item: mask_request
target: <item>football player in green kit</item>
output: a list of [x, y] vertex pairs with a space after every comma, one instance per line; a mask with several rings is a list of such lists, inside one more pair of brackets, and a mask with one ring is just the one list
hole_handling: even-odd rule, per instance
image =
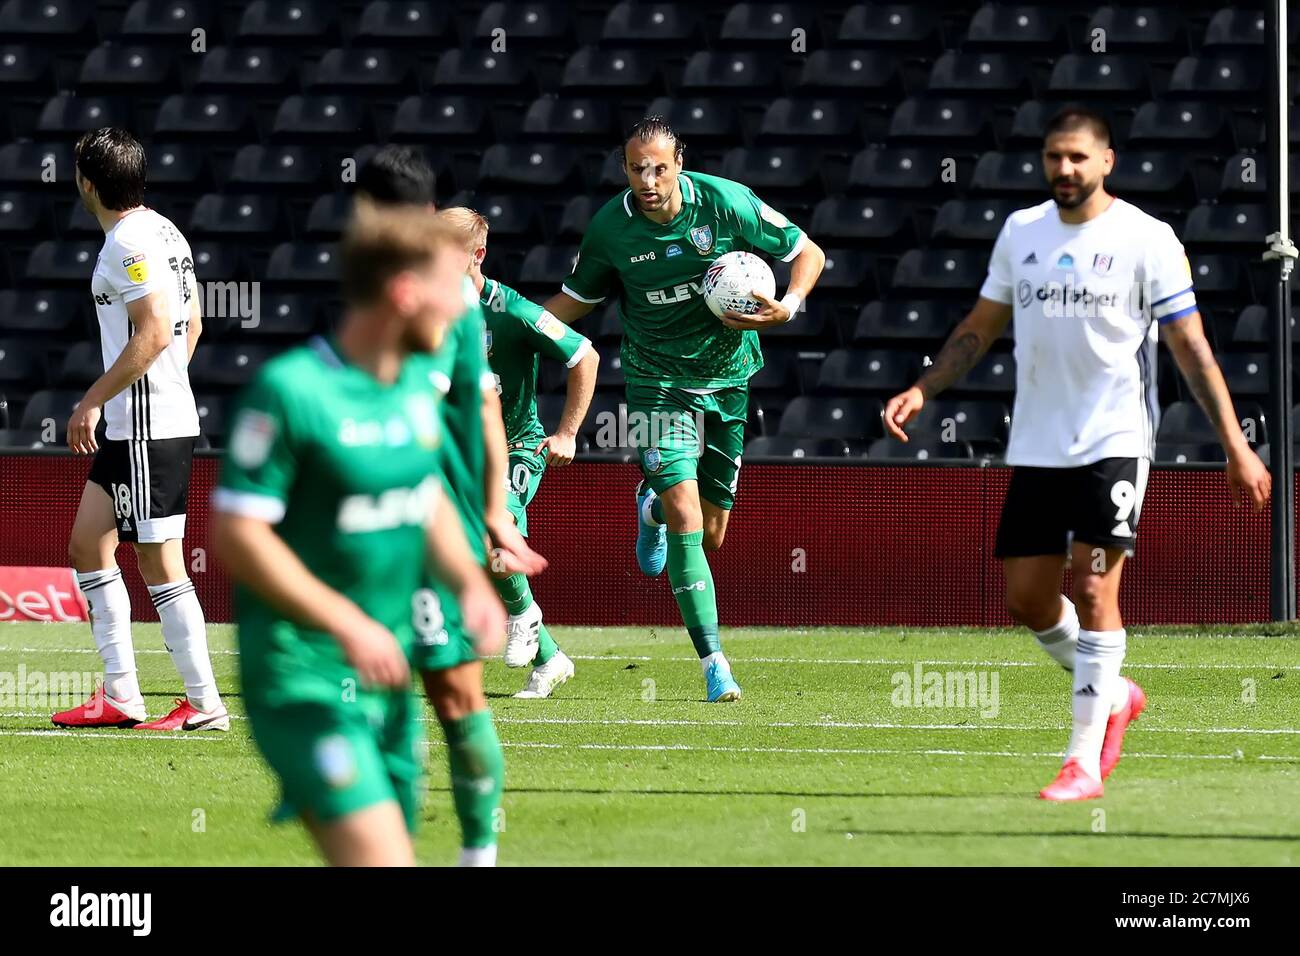
[[[534, 575], [545, 567], [545, 561], [531, 551], [515, 526], [506, 507], [506, 438], [495, 382], [487, 366], [484, 319], [477, 292], [464, 272], [468, 261], [459, 249], [464, 315], [448, 330], [446, 342], [433, 358], [433, 386], [442, 397], [447, 436], [440, 449], [447, 489], [458, 511], [476, 558], [486, 566], [491, 545], [493, 569]], [[497, 858], [496, 814], [504, 788], [504, 758], [483, 690], [481, 654], [461, 621], [454, 595], [432, 578], [416, 597], [414, 612], [420, 621], [413, 667], [418, 671], [447, 743], [453, 802], [462, 833], [461, 866], [492, 866]], [[410, 206], [434, 217], [434, 172], [420, 152], [407, 146], [385, 146], [360, 168], [357, 179], [358, 192], [384, 205]]]
[[[468, 207], [443, 208], [437, 215], [461, 241], [469, 260], [468, 274], [478, 292], [486, 322], [488, 358], [500, 398], [509, 449], [509, 464], [506, 482], [507, 506], [521, 534], [527, 535], [527, 507], [536, 493], [546, 466], [565, 466], [575, 457], [577, 431], [586, 416], [595, 386], [599, 359], [589, 340], [510, 288], [483, 275], [480, 267], [486, 254], [488, 222]], [[509, 613], [504, 657], [508, 667], [534, 666], [526, 687], [514, 696], [522, 698], [545, 698], [575, 673], [572, 660], [560, 650], [543, 623], [541, 608], [533, 599], [526, 576], [496, 574], [493, 579]], [[569, 368], [566, 400], [556, 432], [548, 436], [537, 415], [536, 384], [541, 354], [562, 362]]]
[[[662, 117], [650, 116], [636, 123], [622, 143], [629, 188], [609, 200], [590, 220], [572, 273], [544, 308], [567, 324], [582, 318], [621, 284], [620, 313], [624, 329], [621, 351], [630, 434], [648, 431], [652, 439], [638, 451], [644, 478], [637, 491], [637, 559], [642, 572], [655, 577], [667, 566], [670, 586], [701, 662], [708, 702], [738, 700], [742, 692], [720, 647], [716, 594], [706, 553], [721, 547], [736, 492], [748, 407], [748, 379], [763, 366], [757, 332], [791, 320], [817, 281], [826, 258], [819, 247], [781, 213], [760, 200], [748, 187], [722, 178], [683, 170], [683, 144]], [[716, 258], [735, 250], [763, 253], [792, 264], [788, 292], [779, 302], [755, 293], [762, 308], [749, 316], [729, 311], [721, 321], [710, 312], [699, 289], [704, 273]], [[656, 422], [673, 422], [672, 429], [656, 428]]]
[[421, 623], [411, 611], [431, 558], [434, 573], [457, 598], [463, 623], [486, 654], [501, 646], [505, 613], [467, 540], [460, 518], [444, 491], [439, 450], [444, 438], [430, 356], [464, 308], [461, 280], [463, 257], [434, 218], [422, 212], [359, 203], [342, 241], [341, 259], [346, 313], [336, 333], [290, 350], [267, 363], [240, 398], [214, 502], [216, 550], [235, 581], [242, 689], [253, 739], [282, 785], [281, 817], [300, 816], [327, 860], [333, 865], [412, 865], [411, 837], [425, 786], [418, 699], [412, 691], [408, 667]]

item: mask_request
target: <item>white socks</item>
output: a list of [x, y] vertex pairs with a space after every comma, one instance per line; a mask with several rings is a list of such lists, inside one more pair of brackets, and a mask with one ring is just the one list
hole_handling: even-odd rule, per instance
[[1066, 759], [1076, 758], [1082, 769], [1095, 779], [1100, 780], [1100, 753], [1108, 719], [1118, 695], [1117, 688], [1125, 685], [1119, 676], [1126, 650], [1126, 630], [1121, 629], [1113, 631], [1079, 630], [1074, 671], [1072, 706], [1073, 730]]
[[1074, 671], [1076, 651], [1079, 635], [1079, 622], [1075, 607], [1069, 599], [1062, 594], [1063, 613], [1061, 620], [1054, 626], [1045, 630], [1033, 632], [1041, 648], [1068, 671]]
[[[1075, 667], [1076, 653], [1080, 631], [1079, 621], [1075, 607], [1069, 599], [1062, 594], [1063, 612], [1061, 620], [1051, 628], [1033, 632], [1040, 647], [1067, 671], [1073, 671]], [[1123, 680], [1116, 680], [1114, 684], [1113, 693], [1110, 698], [1110, 713], [1117, 713], [1128, 704], [1128, 686]]]
[[497, 845], [493, 844], [487, 847], [477, 848], [462, 848], [460, 859], [458, 865], [462, 867], [496, 867], [497, 853]]
[[104, 666], [105, 678], [105, 691], [110, 697], [120, 701], [133, 702], [141, 698], [136, 673], [136, 666], [130, 632], [130, 603], [128, 594], [119, 568], [113, 568], [76, 574], [77, 582], [90, 607], [92, 634]]
[[164, 643], [176, 668], [183, 680], [190, 703], [199, 710], [211, 713], [221, 705], [209, 657], [206, 639], [205, 621], [192, 581], [186, 577], [180, 581], [147, 587], [161, 620]]

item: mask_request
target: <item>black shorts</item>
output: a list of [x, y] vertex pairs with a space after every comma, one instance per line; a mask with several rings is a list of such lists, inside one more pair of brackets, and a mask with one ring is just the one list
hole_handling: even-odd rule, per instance
[[1121, 549], [1132, 555], [1149, 466], [1146, 458], [1106, 458], [1091, 464], [1071, 468], [1015, 467], [1005, 498], [997, 534], [995, 556], [1001, 558], [1068, 554], [1071, 540], [1106, 549]]
[[183, 537], [195, 437], [155, 440], [106, 440], [101, 443], [92, 464], [88, 480], [104, 488], [113, 501], [119, 541], [154, 543]]

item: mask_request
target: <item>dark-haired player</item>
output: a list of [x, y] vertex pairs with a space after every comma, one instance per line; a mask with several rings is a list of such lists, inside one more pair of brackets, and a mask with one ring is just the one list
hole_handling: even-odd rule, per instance
[[[1048, 123], [1041, 157], [1051, 199], [1010, 214], [996, 241], [978, 301], [916, 384], [887, 403], [884, 422], [894, 437], [907, 441], [903, 427], [932, 398], [971, 369], [1014, 317], [1017, 386], [1007, 462], [1014, 467], [998, 530], [996, 553], [1003, 563], [1010, 616], [1034, 631], [1041, 647], [1073, 675], [1073, 731], [1062, 770], [1040, 796], [1057, 802], [1101, 797], [1103, 782], [1119, 760], [1125, 729], [1146, 705], [1139, 685], [1119, 675], [1127, 645], [1117, 597], [1125, 556], [1132, 553], [1157, 427], [1156, 346], [1160, 332], [1227, 452], [1229, 485], [1261, 509], [1270, 495], [1271, 477], [1242, 434], [1222, 375], [1203, 332], [1186, 254], [1170, 226], [1107, 192], [1103, 182], [1116, 162], [1106, 119], [1087, 109], [1066, 109]], [[1073, 571], [1073, 603], [1060, 593], [1064, 558]]]
[[[186, 569], [182, 547], [192, 455], [199, 425], [187, 369], [201, 331], [201, 316], [190, 246], [171, 221], [143, 205], [147, 163], [141, 144], [126, 130], [105, 127], [85, 133], [76, 145], [76, 184], [84, 206], [103, 228], [106, 237], [91, 279], [106, 371], [87, 391], [69, 418], [66, 440], [75, 453], [95, 455], [74, 522], [68, 552], [90, 607], [93, 635], [104, 666], [105, 681], [85, 704], [51, 717], [60, 726], [115, 726], [154, 730], [229, 730], [229, 718], [219, 696], [208, 655], [204, 616]], [[130, 602], [115, 555], [119, 540], [133, 543], [141, 573], [160, 618], [164, 643], [185, 684], [186, 694], [164, 718], [148, 723], [137, 676], [130, 630]], [[102, 446], [95, 435], [102, 414], [107, 426]]]
[[[707, 701], [736, 701], [742, 692], [720, 647], [716, 596], [706, 552], [721, 548], [736, 491], [748, 408], [748, 380], [763, 366], [757, 332], [789, 321], [817, 282], [825, 255], [799, 228], [740, 183], [683, 169], [684, 150], [680, 139], [662, 117], [650, 116], [637, 123], [622, 141], [628, 188], [609, 200], [591, 219], [571, 275], [544, 308], [568, 324], [587, 314], [621, 283], [620, 312], [624, 329], [621, 355], [626, 384], [629, 433], [646, 432], [649, 441], [639, 452], [644, 479], [637, 492], [638, 533], [637, 559], [643, 573], [656, 577], [667, 565], [669, 582], [704, 671]], [[723, 254], [735, 251], [760, 251], [792, 264], [789, 288], [780, 302], [756, 294], [763, 307], [753, 315], [730, 313], [721, 321], [710, 312], [701, 294], [701, 279], [711, 263]]]

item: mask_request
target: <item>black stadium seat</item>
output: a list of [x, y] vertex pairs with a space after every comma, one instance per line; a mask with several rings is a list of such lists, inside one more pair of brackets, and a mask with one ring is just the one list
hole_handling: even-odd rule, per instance
[[1092, 17], [1085, 32], [1089, 38], [1104, 37], [1108, 52], [1129, 53], [1152, 56], [1185, 53], [1188, 49], [1188, 30], [1178, 6], [1130, 6], [1126, 4], [1101, 7]]
[[843, 398], [832, 396], [798, 396], [792, 400], [781, 415], [778, 430], [780, 435], [804, 438], [831, 437], [849, 440], [871, 439], [882, 434], [881, 416], [883, 412], [883, 405], [880, 399], [855, 397]]
[[229, 94], [172, 94], [162, 101], [154, 123], [154, 136], [162, 138], [174, 138], [180, 140], [196, 140], [235, 142], [246, 135], [250, 126], [250, 112], [247, 102]]
[[911, 245], [915, 238], [909, 213], [902, 202], [886, 198], [865, 198], [839, 199], [827, 198], [818, 203], [809, 226], [810, 233], [828, 244], [868, 244]]
[[73, 345], [64, 356], [54, 384], [62, 388], [80, 388], [84, 390], [104, 373], [103, 355], [98, 342], [81, 341]]
[[304, 85], [312, 93], [336, 92], [360, 95], [371, 94], [389, 94], [410, 88], [415, 62], [412, 57], [390, 50], [370, 48], [330, 49], [320, 59]]
[[971, 19], [962, 47], [968, 50], [988, 50], [993, 49], [1012, 50], [1019, 54], [1046, 53], [1062, 53], [1066, 51], [1065, 18], [1060, 11], [1047, 6], [1007, 5], [989, 3], [979, 8]]
[[392, 122], [392, 137], [395, 142], [411, 142], [450, 141], [465, 143], [480, 142], [488, 129], [488, 116], [480, 99], [462, 95], [439, 95], [435, 96], [409, 96], [399, 103]]
[[867, 148], [854, 157], [848, 178], [847, 189], [851, 192], [880, 193], [885, 192], [929, 192], [938, 186], [946, 157], [942, 150], [915, 146], [902, 146], [886, 148]]
[[924, 98], [913, 96], [903, 101], [894, 112], [889, 129], [890, 144], [923, 143], [931, 145], [942, 143], [949, 149], [956, 147], [976, 148], [993, 145], [988, 112], [984, 104], [952, 98]]
[[435, 45], [452, 26], [451, 9], [448, 5], [420, 0], [371, 0], [361, 11], [355, 36], [356, 42], [383, 47], [412, 46], [428, 47]]
[[295, 79], [292, 60], [282, 51], [265, 45], [235, 47], [225, 46], [213, 48], [200, 59], [198, 75], [193, 87], [196, 91], [217, 93], [222, 92], [247, 95], [272, 96], [285, 91]]
[[1023, 151], [1019, 152], [987, 152], [982, 155], [976, 165], [971, 184], [972, 192], [999, 194], [1012, 194], [1024, 196], [1041, 196], [1046, 190], [1040, 152]]
[[971, 460], [976, 457], [969, 442], [961, 441], [949, 442], [932, 438], [911, 438], [905, 443], [890, 437], [878, 438], [870, 444], [864, 457], [870, 459], [927, 461], [932, 460]]
[[56, 434], [56, 442], [62, 444], [66, 434], [66, 428], [69, 417], [84, 394], [84, 390], [46, 389], [33, 394], [24, 408], [19, 427], [25, 430], [45, 431], [49, 423], [53, 423]]
[[913, 384], [919, 369], [916, 357], [908, 352], [879, 350], [837, 349], [828, 354], [821, 367], [816, 388], [822, 392], [897, 392]]
[[988, 254], [985, 250], [912, 249], [905, 252], [898, 262], [893, 279], [893, 289], [900, 290], [976, 293], [986, 277]]
[[938, 11], [925, 5], [862, 3], [849, 8], [841, 21], [836, 37], [839, 44], [914, 52], [912, 51], [937, 49], [941, 41], [941, 23]]
[[0, 338], [0, 384], [21, 384], [32, 385], [41, 383], [44, 377], [44, 371], [37, 351], [29, 340], [21, 338]]
[[190, 377], [195, 388], [237, 388], [246, 385], [260, 366], [278, 350], [265, 345], [225, 344], [213, 344], [196, 350], [190, 365]]
[[1225, 112], [1220, 105], [1198, 100], [1172, 99], [1145, 103], [1139, 107], [1133, 119], [1128, 138], [1128, 146], [1149, 146], [1153, 148], [1167, 148], [1180, 145], [1189, 145], [1207, 148], [1222, 147], [1222, 142], [1230, 136]]
[[950, 200], [943, 204], [936, 215], [932, 226], [931, 237], [936, 243], [947, 245], [958, 243], [965, 244], [977, 244], [990, 248], [1009, 215], [1026, 204], [1024, 199], [1008, 199], [983, 198], [963, 200]]
[[164, 87], [170, 84], [175, 68], [175, 58], [169, 50], [147, 45], [126, 45], [106, 41], [90, 52], [82, 63], [78, 85], [79, 89], [86, 92], [119, 91], [126, 93], [141, 92], [150, 87]]
[[602, 45], [638, 46], [643, 45], [678, 49], [696, 39], [699, 29], [698, 10], [678, 3], [646, 3], [624, 0], [613, 7], [606, 16], [601, 33]]
[[271, 39], [279, 45], [292, 44], [315, 45], [329, 40], [338, 33], [338, 5], [327, 0], [254, 0], [245, 6], [235, 35], [243, 40], [254, 38], [261, 40]]
[[1156, 444], [1154, 461], [1158, 464], [1217, 463], [1226, 462], [1226, 456], [1221, 445], [1214, 443], [1182, 443], [1161, 441]]
[[504, 34], [510, 44], [531, 47], [571, 48], [573, 44], [573, 10], [565, 4], [527, 0], [527, 2], [491, 2], [482, 10], [472, 35], [476, 43], [487, 44], [496, 36]]
[[84, 291], [37, 289], [11, 290], [0, 290], [0, 330], [49, 335], [78, 336], [84, 328], [83, 309], [89, 300]]
[[266, 146], [251, 144], [241, 147], [235, 155], [229, 174], [228, 186], [232, 188], [262, 189], [279, 191], [286, 188], [308, 189], [317, 185], [322, 173], [321, 159], [318, 152], [302, 146]]
[[1017, 93], [1028, 90], [1028, 76], [1023, 60], [1014, 55], [991, 52], [965, 53], [951, 50], [944, 53], [934, 64], [929, 79], [929, 90], [948, 96], [995, 97], [1014, 97]]
[[[1188, 400], [1176, 401], [1163, 411], [1157, 433], [1158, 441], [1163, 442], [1187, 444], [1201, 444], [1216, 443], [1218, 439], [1216, 431], [1204, 412], [1196, 402]], [[1234, 402], [1239, 422], [1249, 422], [1251, 427], [1242, 429], [1253, 446], [1267, 442], [1266, 419], [1261, 407], [1256, 401]]]
[[200, 197], [192, 212], [188, 232], [197, 235], [248, 235], [259, 236], [275, 232], [281, 216], [279, 200], [275, 197], [256, 194], [208, 194]]
[[764, 458], [792, 458], [796, 459], [820, 457], [840, 458], [847, 457], [850, 452], [849, 446], [843, 440], [832, 438], [803, 438], [781, 435], [770, 436], [766, 435], [752, 439], [746, 444], [744, 452], [747, 459]]
[[368, 114], [360, 99], [336, 94], [290, 96], [281, 103], [272, 124], [271, 133], [274, 138], [297, 142], [305, 140], [355, 140], [359, 137], [368, 137], [371, 126]]
[[551, 95], [545, 95], [532, 102], [525, 115], [522, 126], [522, 134], [534, 140], [572, 142], [595, 141], [605, 144], [614, 135], [615, 123], [614, 115], [607, 103], [593, 98], [562, 98]]
[[603, 49], [593, 46], [585, 46], [573, 54], [566, 63], [560, 82], [561, 89], [567, 94], [604, 95], [616, 94], [633, 95], [644, 95], [647, 90], [657, 91], [659, 67], [653, 58], [636, 49]]
[[878, 300], [867, 304], [862, 309], [854, 327], [853, 336], [854, 343], [871, 343], [881, 339], [918, 340], [943, 340], [963, 313], [963, 306], [953, 302], [918, 300]]
[[723, 44], [748, 48], [773, 46], [789, 46], [792, 30], [798, 27], [805, 29], [809, 47], [820, 45], [821, 39], [816, 19], [807, 15], [806, 9], [801, 5], [781, 3], [760, 3], [738, 2], [729, 4], [719, 32], [719, 39]]
[[58, 95], [48, 100], [41, 112], [37, 124], [37, 131], [42, 137], [52, 139], [65, 138], [76, 140], [87, 130], [103, 126], [134, 126], [132, 111], [124, 101], [108, 97], [90, 96]]
[[799, 93], [808, 94], [832, 92], [887, 103], [901, 95], [903, 83], [899, 62], [891, 54], [861, 49], [820, 49], [810, 51], [795, 87]]
[[1239, 54], [1223, 54], [1186, 57], [1178, 62], [1170, 78], [1168, 96], [1207, 97], [1248, 101], [1261, 92], [1265, 81], [1266, 63], [1262, 57]]
[[1149, 98], [1150, 88], [1146, 62], [1138, 56], [1109, 53], [1069, 53], [1057, 59], [1053, 67], [1047, 88], [1051, 95], [1094, 99], [1100, 97], [1142, 100]]
[[761, 196], [776, 190], [808, 190], [817, 182], [821, 172], [815, 153], [802, 146], [764, 146], [750, 148], [738, 147], [728, 150], [722, 161], [721, 176], [744, 183]]
[[739, 51], [709, 51], [701, 50], [692, 54], [685, 64], [678, 87], [684, 93], [691, 95], [702, 95], [735, 93], [758, 97], [771, 94], [781, 89], [780, 74], [770, 69], [768, 57], [757, 52]]
[[972, 400], [955, 400], [946, 398], [927, 402], [920, 412], [905, 429], [909, 436], [933, 438], [943, 441], [962, 441], [981, 446], [1005, 444], [1009, 436], [1010, 418], [1006, 404], [998, 401]]

